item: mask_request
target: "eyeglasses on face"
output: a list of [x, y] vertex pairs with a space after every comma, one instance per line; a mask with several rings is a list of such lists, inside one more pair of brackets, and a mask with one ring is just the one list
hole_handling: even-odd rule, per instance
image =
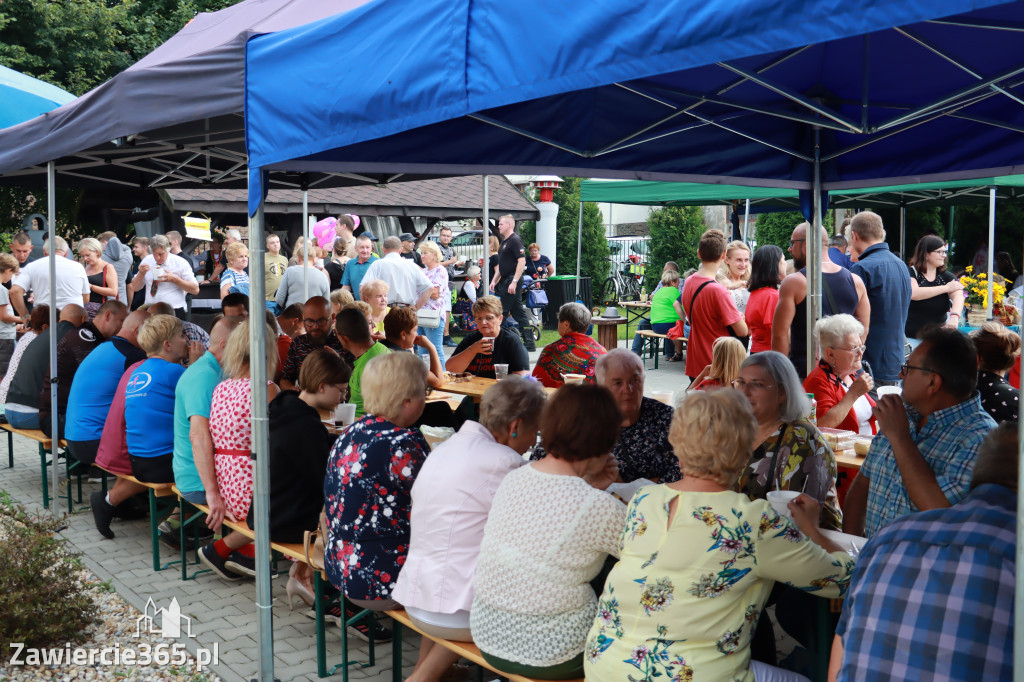
[[856, 354], [863, 354], [866, 350], [866, 345], [859, 345], [848, 348], [844, 347], [834, 347], [834, 350], [840, 350], [850, 352]]
[[303, 322], [305, 326], [316, 326], [320, 327], [329, 325], [331, 319], [327, 318], [320, 318], [316, 319], [308, 318], [304, 318]]
[[731, 385], [738, 390], [751, 389], [749, 390], [758, 391], [776, 387], [773, 385], [766, 384], [756, 381], [748, 381], [741, 379], [737, 379], [731, 382]]
[[793, 239], [789, 240], [789, 246], [793, 246], [796, 243], [804, 242], [807, 240], [805, 239]]
[[942, 255], [945, 256], [948, 254], [948, 248], [940, 248], [942, 249], [937, 249], [929, 253], [937, 253]]
[[936, 370], [929, 368], [918, 366], [911, 365], [906, 362], [901, 365], [900, 370], [900, 374], [904, 376], [908, 375], [910, 370], [915, 370], [932, 373], [939, 374], [941, 377], [941, 373]]

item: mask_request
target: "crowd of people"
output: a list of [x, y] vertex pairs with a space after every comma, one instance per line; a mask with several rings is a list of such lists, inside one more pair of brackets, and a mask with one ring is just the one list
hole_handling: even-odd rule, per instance
[[[907, 266], [887, 249], [879, 216], [865, 211], [849, 224], [850, 267], [822, 254], [824, 316], [813, 330], [820, 350], [807, 373], [805, 256], [808, 225], [794, 228], [791, 275], [778, 246], [748, 247], [710, 229], [699, 242], [700, 267], [685, 277], [669, 264], [652, 299], [650, 325], [662, 333], [679, 326], [691, 388], [673, 406], [646, 396], [644, 361], [630, 348], [604, 349], [587, 334], [592, 312], [575, 302], [558, 309], [558, 337], [532, 363], [526, 343], [502, 321], [520, 314], [519, 280], [530, 267], [542, 278], [547, 265], [520, 241], [511, 216], [502, 217], [490, 294], [475, 287], [467, 314], [475, 327], [445, 356], [445, 332], [452, 301], [450, 233], [413, 251], [415, 235], [385, 238], [378, 258], [370, 235], [353, 236], [354, 216], [338, 219], [332, 244], [296, 248], [297, 261], [287, 267], [276, 234], [267, 238], [267, 268], [277, 271], [275, 291], [253, 312], [248, 295], [248, 252], [241, 239], [213, 247], [199, 263], [180, 253], [180, 237], [154, 236], [134, 249], [140, 261], [133, 275], [117, 237], [108, 233], [77, 245], [83, 264], [58, 257], [58, 328], [48, 329], [49, 272], [12, 254], [0, 256], [0, 274], [12, 282], [9, 300], [0, 292], [0, 353], [10, 357], [0, 390], [6, 420], [16, 428], [51, 428], [50, 377], [56, 371], [58, 429], [75, 461], [117, 474], [115, 485], [89, 499], [97, 532], [113, 540], [139, 483], [175, 483], [186, 501], [207, 506], [200, 560], [223, 580], [242, 580], [256, 573], [255, 545], [240, 532], [217, 534], [225, 518], [253, 525], [252, 362], [264, 363], [268, 382], [270, 541], [294, 543], [324, 522], [327, 577], [342, 599], [327, 612], [343, 624], [347, 609], [405, 609], [418, 628], [436, 637], [475, 642], [491, 667], [535, 679], [645, 680], [670, 679], [805, 680], [777, 662], [768, 606], [808, 622], [803, 597], [846, 598], [832, 649], [832, 679], [930, 679], [955, 670], [1005, 680], [1011, 669], [1017, 477], [1016, 392], [1003, 377], [1020, 353], [1020, 337], [993, 323], [966, 335], [957, 326], [963, 295], [943, 273], [945, 243], [924, 238]], [[509, 374], [489, 387], [472, 415], [457, 419], [428, 396], [457, 372], [495, 379], [500, 364]], [[841, 504], [837, 458], [820, 428], [840, 427], [873, 438], [866, 458]], [[194, 270], [219, 282], [222, 312], [207, 331], [181, 318], [187, 297], [198, 285]], [[436, 681], [451, 675], [457, 656], [424, 637], [410, 681]], [[296, 563], [285, 586], [290, 605], [313, 605], [312, 573]], [[355, 421], [336, 435], [323, 418], [343, 402], [355, 403]], [[292, 273], [305, 261], [324, 277], [304, 299]], [[453, 435], [432, 450], [419, 425], [457, 426]], [[859, 558], [836, 543], [830, 530], [867, 537]], [[773, 490], [794, 493], [784, 513], [767, 501]], [[249, 338], [264, 333], [268, 356], [250, 357]], [[379, 622], [358, 634], [388, 639]], [[49, 368], [50, 334], [57, 340], [57, 365]], [[59, 236], [51, 245], [61, 257], [70, 249]], [[896, 384], [901, 391], [878, 395], [877, 387]]]

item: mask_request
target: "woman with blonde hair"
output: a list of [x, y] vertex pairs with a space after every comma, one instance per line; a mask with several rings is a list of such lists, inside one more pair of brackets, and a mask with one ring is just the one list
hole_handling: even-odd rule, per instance
[[699, 376], [695, 379], [695, 386], [693, 390], [712, 390], [730, 387], [733, 381], [739, 376], [740, 366], [747, 356], [747, 352], [743, 345], [738, 339], [731, 337], [719, 337], [712, 345], [712, 363], [705, 369], [706, 373], [703, 377]]
[[[226, 378], [214, 390], [210, 408], [209, 429], [214, 451], [214, 464], [218, 488], [229, 518], [240, 522], [247, 517], [252, 502], [253, 478], [251, 431], [252, 410], [251, 389], [250, 325], [257, 322], [258, 318], [247, 318], [232, 331], [225, 347], [222, 365]], [[225, 579], [236, 580], [246, 575], [255, 577], [255, 563], [249, 539], [235, 532], [201, 549], [200, 558], [206, 566]], [[265, 360], [267, 378], [275, 375], [279, 357], [277, 353], [267, 353]], [[277, 331], [263, 320], [267, 349], [276, 347]], [[277, 385], [267, 380], [267, 398], [270, 403], [280, 393]]]
[[384, 340], [384, 332], [383, 321], [388, 312], [388, 295], [390, 287], [387, 281], [376, 279], [364, 279], [360, 285], [360, 301], [368, 304], [370, 308], [370, 313], [367, 317], [371, 328], [373, 337], [378, 340]]
[[750, 641], [775, 581], [782, 581], [820, 597], [841, 597], [846, 593], [854, 565], [850, 556], [818, 530], [818, 504], [803, 493], [788, 504], [788, 516], [779, 514], [765, 500], [751, 500], [734, 488], [746, 464], [758, 427], [745, 399], [735, 391], [728, 390], [688, 393], [675, 412], [668, 438], [684, 475], [680, 481], [643, 487], [635, 493], [628, 507], [619, 560], [607, 578], [587, 642], [584, 659], [587, 680], [655, 679], [744, 680], [803, 680], [807, 678], [750, 659]]
[[987, 322], [981, 327], [971, 332], [970, 336], [974, 342], [978, 353], [978, 378], [977, 387], [980, 394], [982, 407], [998, 422], [1007, 421], [1017, 422], [1019, 418], [1019, 392], [1004, 377], [1018, 359], [1021, 351], [1021, 340], [1019, 336], [997, 322]]
[[[425, 241], [419, 245], [424, 268], [424, 273], [433, 286], [433, 291], [430, 298], [421, 310], [438, 313], [440, 322], [437, 326], [432, 327], [421, 324], [419, 328], [419, 334], [427, 337], [438, 351], [442, 364], [445, 360], [444, 351], [444, 321], [451, 304], [451, 296], [449, 285], [447, 269], [440, 265], [442, 258], [440, 250], [436, 243], [429, 241]], [[427, 355], [421, 348], [416, 353], [422, 357]]]
[[400, 607], [392, 597], [392, 591], [406, 558], [410, 538], [411, 488], [429, 452], [429, 446], [421, 433], [411, 428], [424, 410], [427, 386], [425, 365], [411, 353], [388, 353], [373, 358], [367, 364], [361, 379], [366, 414], [353, 423], [337, 440], [330, 453], [324, 485], [325, 514], [328, 526], [325, 556], [326, 569], [330, 582], [358, 607], [378, 611]]
[[498, 254], [500, 243], [498, 239], [495, 235], [490, 235], [488, 238], [489, 258], [488, 262], [489, 266], [489, 282], [493, 282], [495, 269], [499, 261]]
[[116, 298], [118, 294], [118, 285], [116, 271], [113, 265], [102, 260], [102, 247], [99, 241], [90, 237], [81, 240], [77, 246], [77, 251], [85, 267], [90, 289], [89, 300], [87, 308], [94, 307], [90, 312], [93, 316], [97, 308], [107, 300]]
[[351, 293], [341, 288], [338, 288], [331, 291], [329, 300], [331, 305], [332, 314], [336, 315], [347, 305], [351, 303], [355, 300]]
[[751, 256], [750, 247], [742, 241], [736, 240], [727, 244], [725, 258], [719, 270], [717, 281], [729, 291], [738, 310], [743, 314], [750, 293], [747, 287], [750, 277], [750, 264]]
[[250, 283], [248, 274], [246, 270], [249, 262], [249, 254], [246, 245], [241, 242], [233, 242], [224, 249], [224, 259], [227, 265], [220, 278], [220, 297], [222, 301], [233, 290], [238, 293], [242, 293], [248, 296]]

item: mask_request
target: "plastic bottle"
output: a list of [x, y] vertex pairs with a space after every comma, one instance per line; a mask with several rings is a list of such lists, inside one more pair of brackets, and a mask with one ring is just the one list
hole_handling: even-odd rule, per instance
[[805, 393], [810, 403], [810, 408], [808, 416], [808, 421], [815, 425], [817, 424], [816, 415], [817, 402], [813, 393]]
[[640, 301], [645, 303], [648, 299], [648, 294], [647, 290], [645, 286], [642, 286], [640, 292]]

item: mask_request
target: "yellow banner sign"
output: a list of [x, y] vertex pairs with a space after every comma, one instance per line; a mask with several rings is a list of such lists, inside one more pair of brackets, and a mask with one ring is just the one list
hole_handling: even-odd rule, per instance
[[185, 227], [186, 237], [198, 239], [205, 241], [211, 241], [211, 235], [210, 220], [205, 218], [186, 216], [183, 219]]

